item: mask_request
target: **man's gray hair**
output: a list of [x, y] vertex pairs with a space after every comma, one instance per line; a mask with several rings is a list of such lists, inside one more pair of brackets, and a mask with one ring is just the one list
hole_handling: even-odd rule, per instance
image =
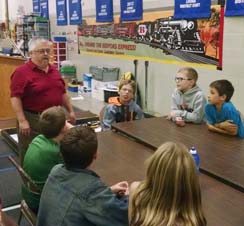
[[47, 44], [51, 47], [52, 44], [53, 43], [48, 40], [43, 38], [33, 38], [29, 41], [28, 45], [29, 49], [29, 53], [30, 52], [36, 49], [36, 47], [42, 43], [46, 43]]

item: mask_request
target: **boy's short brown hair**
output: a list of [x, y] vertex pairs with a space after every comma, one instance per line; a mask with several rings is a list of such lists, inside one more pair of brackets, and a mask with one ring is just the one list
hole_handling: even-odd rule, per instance
[[136, 85], [135, 81], [131, 80], [124, 80], [120, 83], [119, 88], [119, 92], [123, 86], [126, 85], [130, 84], [133, 90], [133, 94], [135, 94], [136, 90]]
[[55, 107], [51, 107], [42, 112], [42, 113], [39, 120], [40, 129], [42, 134], [47, 138], [53, 138], [59, 135], [59, 134], [64, 127], [66, 122], [66, 118], [65, 113], [62, 107], [58, 106], [53, 106]]
[[92, 162], [97, 151], [97, 136], [95, 132], [91, 128], [87, 127], [80, 126], [76, 126], [76, 127], [71, 128], [64, 136], [60, 143], [60, 150], [62, 154], [66, 168], [80, 168], [84, 169], [88, 167]]
[[223, 80], [225, 79], [221, 80], [217, 80], [211, 83], [210, 86], [211, 88], [215, 88], [220, 96], [226, 95], [225, 103], [226, 102], [230, 101], [230, 100], [232, 97], [234, 92], [234, 88], [232, 84], [232, 83], [227, 80]]
[[180, 68], [178, 72], [178, 73], [181, 72], [186, 72], [186, 75], [188, 79], [191, 79], [195, 81], [195, 83], [197, 82], [198, 78], [198, 74], [196, 70], [194, 68], [190, 67], [182, 67], [184, 68]]

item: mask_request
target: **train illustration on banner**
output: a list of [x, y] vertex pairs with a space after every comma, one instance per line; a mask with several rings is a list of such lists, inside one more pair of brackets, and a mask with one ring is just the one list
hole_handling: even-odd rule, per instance
[[152, 22], [132, 23], [133, 22], [127, 23], [108, 24], [98, 25], [80, 25], [78, 29], [78, 36], [87, 36], [107, 38], [111, 38], [122, 39], [126, 41], [133, 41], [137, 43], [141, 43], [149, 45], [152, 47], [171, 50], [177, 50], [199, 54], [204, 54], [204, 44], [201, 40], [199, 31], [197, 27], [197, 20], [188, 20], [184, 19], [180, 20], [175, 20], [171, 17], [166, 18], [160, 18]]

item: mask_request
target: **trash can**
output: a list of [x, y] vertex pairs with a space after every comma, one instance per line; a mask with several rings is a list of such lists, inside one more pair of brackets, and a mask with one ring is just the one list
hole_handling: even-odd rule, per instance
[[104, 102], [108, 103], [109, 102], [109, 98], [111, 97], [115, 97], [119, 96], [118, 91], [119, 90], [115, 90], [107, 89], [105, 87], [104, 92]]

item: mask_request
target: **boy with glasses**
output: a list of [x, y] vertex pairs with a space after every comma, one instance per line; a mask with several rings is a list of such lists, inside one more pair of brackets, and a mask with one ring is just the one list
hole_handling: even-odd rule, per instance
[[144, 118], [144, 116], [143, 112], [133, 99], [135, 94], [136, 88], [136, 84], [134, 81], [130, 80], [123, 80], [119, 86], [119, 96], [117, 97], [113, 97], [109, 98], [109, 105], [106, 107], [102, 122], [102, 129], [104, 130], [111, 129], [111, 124], [119, 122], [130, 121]]
[[175, 121], [179, 125], [183, 126], [185, 122], [202, 123], [204, 120], [204, 107], [206, 103], [206, 99], [204, 95], [202, 90], [198, 87], [196, 83], [198, 78], [198, 74], [196, 70], [190, 67], [186, 67], [179, 69], [175, 78], [176, 85], [177, 87], [174, 91], [172, 95], [172, 102], [171, 111], [168, 115], [168, 119]]

